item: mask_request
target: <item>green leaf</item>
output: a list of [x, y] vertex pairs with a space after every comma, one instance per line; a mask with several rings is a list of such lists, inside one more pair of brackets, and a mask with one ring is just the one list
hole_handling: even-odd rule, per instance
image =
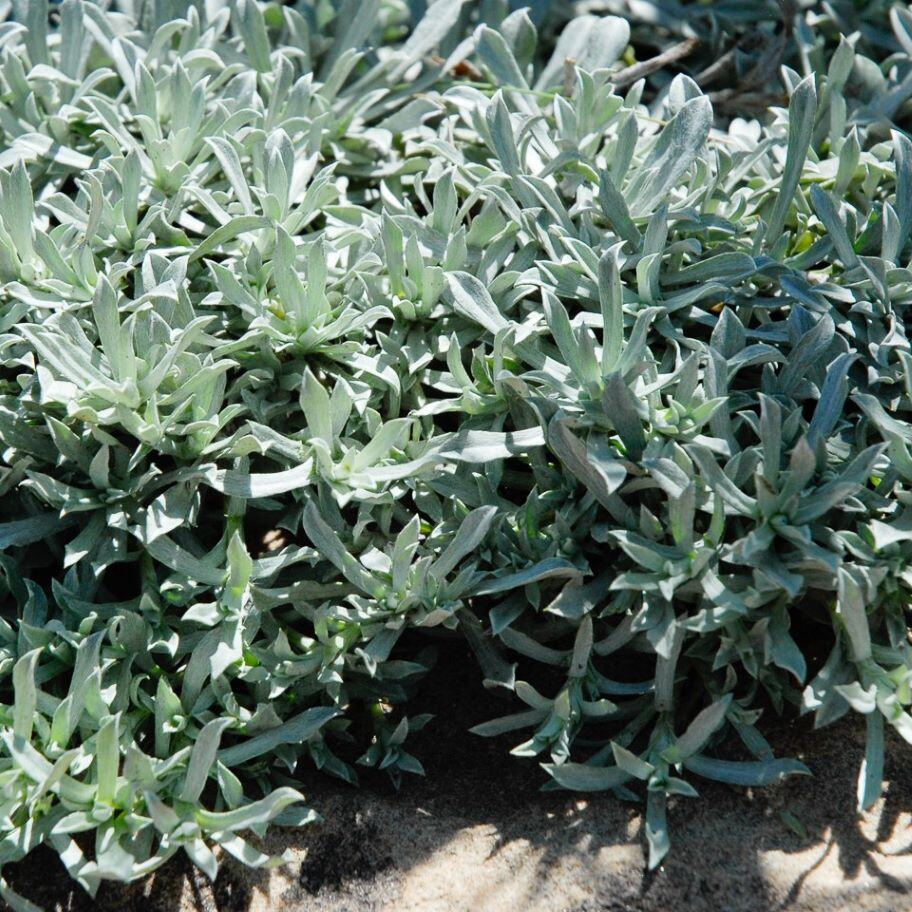
[[575, 478], [586, 487], [606, 509], [614, 511], [615, 506], [611, 498], [623, 482], [627, 474], [626, 470], [620, 462], [609, 457], [594, 458], [580, 440], [571, 432], [568, 420], [555, 416], [549, 425], [547, 442], [550, 448]]
[[677, 739], [671, 751], [674, 756], [667, 757], [672, 762], [679, 763], [696, 754], [707, 742], [712, 735], [722, 726], [732, 701], [732, 695], [728, 695], [704, 708], [693, 720], [682, 735]]
[[633, 215], [650, 214], [665, 196], [679, 181], [703, 151], [712, 124], [713, 112], [709, 99], [701, 95], [689, 100], [663, 129], [651, 152], [642, 163], [635, 178], [631, 181], [627, 191], [628, 204]]
[[789, 101], [789, 130], [785, 164], [777, 191], [775, 203], [766, 228], [764, 239], [767, 244], [775, 243], [781, 235], [790, 208], [799, 185], [812, 137], [817, 109], [817, 99], [814, 76], [809, 74], [796, 86]]
[[314, 707], [297, 714], [278, 727], [268, 730], [234, 746], [221, 749], [218, 753], [219, 760], [227, 767], [232, 767], [273, 751], [277, 747], [284, 744], [301, 745], [315, 734], [331, 719], [338, 715], [338, 710], [331, 707]]
[[[231, 725], [231, 720], [226, 718], [218, 718], [210, 721], [203, 727], [194, 743], [180, 795], [181, 800], [191, 803], [197, 802], [204, 788], [209, 775], [215, 770], [215, 762], [223, 732]], [[228, 765], [223, 755], [219, 758]]]
[[872, 650], [869, 625], [866, 612], [866, 607], [863, 591], [853, 575], [841, 567], [838, 572], [838, 588], [837, 611], [847, 635], [855, 662], [861, 662], [870, 658]]
[[670, 841], [668, 833], [666, 810], [667, 802], [666, 793], [650, 790], [647, 795], [647, 805], [645, 827], [645, 834], [649, 846], [648, 869], [653, 870], [660, 865], [670, 848]]
[[113, 802], [116, 792], [120, 761], [119, 732], [119, 715], [107, 717], [97, 735], [95, 747], [96, 757], [97, 801], [109, 804]]
[[493, 334], [510, 325], [493, 301], [489, 292], [479, 280], [470, 274], [462, 272], [447, 273], [447, 279], [456, 312], [466, 319], [478, 324]]
[[654, 766], [647, 762], [616, 742], [612, 742], [611, 747], [615, 762], [619, 768], [635, 778], [647, 781], [654, 771]]
[[788, 775], [811, 775], [811, 771], [801, 762], [791, 759], [773, 759], [761, 761], [729, 761], [710, 758], [703, 755], [695, 755], [687, 759], [684, 764], [687, 769], [699, 776], [728, 784], [746, 787], [753, 786], [764, 786], [776, 783]]
[[609, 66], [619, 58], [628, 45], [630, 37], [630, 27], [626, 20], [613, 16], [599, 17], [587, 14], [571, 20], [560, 34], [552, 55], [542, 71], [536, 84], [536, 88], [547, 88], [561, 81], [566, 60], [572, 60], [582, 69], [589, 71]]
[[874, 711], [866, 716], [866, 742], [864, 759], [859, 772], [857, 797], [859, 811], [869, 810], [881, 796], [884, 762], [884, 744], [883, 715]]
[[458, 530], [447, 546], [431, 567], [430, 574], [438, 580], [443, 580], [456, 568], [461, 560], [474, 552], [487, 534], [497, 515], [497, 506], [487, 505], [471, 511], [462, 522]]
[[241, 831], [256, 827], [275, 819], [284, 810], [290, 806], [304, 801], [304, 797], [297, 790], [287, 787], [283, 787], [275, 790], [266, 797], [234, 810], [222, 812], [214, 812], [203, 809], [197, 810], [195, 815], [198, 822], [209, 830], [218, 832], [227, 831], [232, 832]]
[[240, 36], [249, 59], [255, 69], [263, 74], [272, 71], [269, 43], [264, 17], [257, 0], [234, 0], [232, 7], [232, 23]]
[[591, 792], [604, 791], [616, 788], [630, 780], [631, 775], [619, 767], [600, 767], [571, 762], [560, 764], [541, 764], [546, 772], [562, 787], [570, 790]]
[[[241, 204], [246, 215], [253, 215], [253, 204], [247, 182], [236, 149], [230, 141], [221, 137], [209, 137], [206, 141], [212, 148], [230, 185]], [[240, 0], [237, 8], [250, 8], [257, 9], [257, 5], [250, 0]]]
[[533, 583], [555, 578], [577, 577], [581, 576], [579, 569], [569, 562], [558, 558], [549, 558], [519, 571], [495, 578], [475, 588], [472, 593], [477, 596], [500, 593]]
[[476, 32], [476, 51], [481, 61], [493, 76], [496, 84], [502, 86], [513, 86], [526, 88], [527, 84], [513, 55], [503, 36], [498, 32], [482, 24]]
[[38, 660], [42, 652], [41, 648], [36, 648], [21, 656], [14, 666], [12, 675], [14, 688], [13, 721], [12, 731], [15, 736], [25, 741], [29, 740], [32, 731], [37, 704], [38, 693], [35, 677], [35, 672]]
[[46, 513], [23, 519], [0, 523], [0, 549], [4, 550], [11, 547], [26, 545], [46, 539], [53, 534], [69, 526], [74, 520], [70, 518], [63, 519], [52, 513]]

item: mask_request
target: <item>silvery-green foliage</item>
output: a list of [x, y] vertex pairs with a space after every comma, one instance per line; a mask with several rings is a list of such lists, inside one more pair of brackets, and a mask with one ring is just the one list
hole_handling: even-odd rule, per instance
[[[908, 609], [912, 584], [912, 352], [905, 332], [911, 296], [912, 143], [896, 125], [906, 88], [844, 92], [850, 74], [870, 71], [847, 40], [817, 70], [781, 72], [789, 101], [763, 124], [737, 119], [720, 131], [709, 99], [683, 75], [647, 110], [641, 82], [619, 93], [610, 81], [631, 34], [623, 18], [572, 21], [552, 54], [540, 52], [530, 15], [485, 16], [486, 5], [437, 0], [410, 31], [411, 9], [377, 0], [281, 7], [249, 1], [119, 3], [117, 11], [65, 0], [49, 26], [46, 4], [33, 0], [0, 27], [0, 444], [0, 681], [0, 865], [48, 843], [83, 887], [144, 876], [180, 849], [214, 875], [216, 847], [254, 866], [274, 863], [239, 834], [312, 819], [293, 780], [302, 762], [355, 782], [354, 764], [422, 774], [406, 738], [429, 721], [402, 705], [430, 661], [401, 639], [435, 627], [470, 644], [487, 684], [513, 692], [516, 712], [478, 727], [479, 734], [519, 733], [515, 755], [541, 758], [554, 786], [629, 794], [643, 782], [651, 865], [667, 852], [666, 800], [695, 795], [700, 777], [755, 786], [808, 770], [797, 760], [775, 757], [762, 732], [764, 714], [811, 711], [821, 726], [853, 709], [866, 715], [868, 741], [857, 801], [867, 808], [880, 792], [885, 722], [912, 741]], [[908, 19], [896, 14], [893, 75], [909, 69]], [[742, 761], [717, 757], [720, 739], [743, 743]], [[545, 692], [526, 681], [535, 666], [550, 666]]]

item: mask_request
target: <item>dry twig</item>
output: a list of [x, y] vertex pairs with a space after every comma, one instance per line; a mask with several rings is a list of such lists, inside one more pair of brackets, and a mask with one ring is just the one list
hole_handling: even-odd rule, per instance
[[655, 72], [670, 64], [685, 58], [695, 51], [700, 44], [700, 39], [693, 37], [678, 43], [655, 57], [618, 71], [613, 77], [611, 81], [616, 88], [623, 87], [632, 84], [638, 80]]

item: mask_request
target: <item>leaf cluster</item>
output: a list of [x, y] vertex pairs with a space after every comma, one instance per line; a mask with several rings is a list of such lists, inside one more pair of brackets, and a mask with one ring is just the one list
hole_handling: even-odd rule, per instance
[[[48, 843], [84, 888], [143, 877], [181, 849], [213, 877], [218, 849], [253, 865], [275, 864], [241, 834], [313, 819], [294, 784], [302, 763], [354, 782], [358, 764], [401, 774], [424, 772], [406, 743], [429, 718], [408, 714], [408, 698], [432, 661], [416, 640], [467, 641], [489, 686], [511, 691], [518, 711], [478, 727], [483, 736], [522, 731], [514, 755], [540, 758], [551, 786], [645, 797], [651, 866], [666, 854], [668, 799], [695, 796], [699, 778], [759, 786], [808, 769], [774, 754], [762, 731], [770, 715], [811, 712], [822, 726], [853, 710], [865, 714], [868, 741], [857, 801], [864, 809], [880, 796], [886, 724], [912, 742], [912, 655], [907, 637], [912, 578], [912, 351], [907, 334], [912, 293], [912, 144], [900, 124], [911, 89], [912, 17], [895, 7], [889, 59], [852, 37], [780, 71], [787, 103], [759, 120], [716, 121], [712, 100], [685, 74], [654, 96], [643, 81], [615, 87], [632, 35], [626, 19], [582, 13], [549, 46], [526, 11], [438, 0], [416, 22], [404, 4], [369, 0], [275, 6], [248, 0], [98, 4], [18, 2], [0, 32], [0, 865]], [[3, 882], [2, 897], [27, 909]]]

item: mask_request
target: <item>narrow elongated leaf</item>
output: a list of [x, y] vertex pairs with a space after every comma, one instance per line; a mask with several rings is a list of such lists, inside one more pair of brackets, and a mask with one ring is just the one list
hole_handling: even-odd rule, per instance
[[812, 136], [817, 108], [817, 97], [813, 76], [807, 76], [797, 86], [792, 93], [789, 103], [789, 131], [785, 165], [777, 192], [776, 200], [766, 228], [765, 239], [767, 243], [774, 243], [780, 236], [796, 192], [798, 188]]
[[775, 759], [760, 761], [731, 761], [714, 759], [701, 755], [694, 755], [684, 762], [687, 769], [700, 776], [733, 785], [744, 786], [763, 786], [775, 783], [789, 775], [811, 775], [811, 771], [802, 762], [791, 759]]
[[268, 730], [234, 746], [221, 749], [218, 753], [218, 759], [228, 767], [234, 766], [271, 752], [279, 745], [301, 745], [320, 730], [328, 721], [338, 715], [338, 710], [331, 707], [315, 707], [302, 712], [275, 728]]

